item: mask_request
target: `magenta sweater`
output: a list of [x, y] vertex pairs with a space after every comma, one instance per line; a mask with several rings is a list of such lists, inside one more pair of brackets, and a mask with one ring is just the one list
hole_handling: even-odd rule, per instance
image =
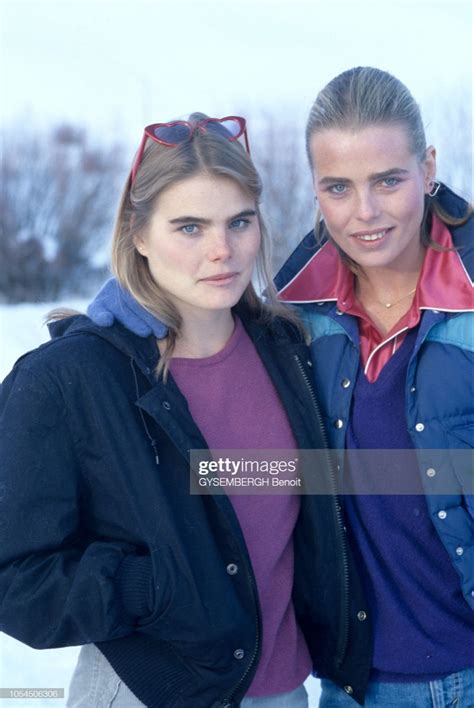
[[[215, 355], [200, 359], [174, 358], [171, 362], [171, 372], [188, 403], [192, 415], [211, 449], [295, 449], [296, 445], [287, 417], [267, 372], [241, 322], [237, 319], [233, 334], [222, 351]], [[229, 496], [243, 531], [256, 580], [262, 613], [263, 635], [261, 656], [256, 674], [247, 694], [251, 696], [265, 696], [293, 690], [303, 682], [311, 671], [311, 661], [303, 635], [296, 622], [291, 596], [292, 591], [294, 559], [292, 536], [299, 509], [299, 498], [294, 495], [249, 495]]]

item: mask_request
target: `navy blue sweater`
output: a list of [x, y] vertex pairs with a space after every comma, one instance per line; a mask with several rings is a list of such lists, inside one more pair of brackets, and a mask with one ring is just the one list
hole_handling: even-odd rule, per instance
[[394, 463], [396, 455], [389, 450], [409, 450], [413, 447], [407, 430], [404, 394], [407, 366], [415, 342], [416, 330], [412, 330], [374, 383], [369, 383], [361, 367], [356, 383], [346, 443], [348, 448], [387, 450], [382, 470], [380, 463], [382, 457], [364, 453], [362, 458], [350, 459], [351, 483], [356, 490], [363, 476], [404, 476], [404, 481], [410, 480], [412, 494], [369, 495], [346, 496], [346, 509], [351, 541], [359, 558], [361, 570], [365, 578], [375, 632], [372, 680], [384, 681], [421, 681], [430, 680], [474, 665], [474, 616], [462, 596], [458, 577], [429, 517], [414, 451], [403, 456], [403, 469]]

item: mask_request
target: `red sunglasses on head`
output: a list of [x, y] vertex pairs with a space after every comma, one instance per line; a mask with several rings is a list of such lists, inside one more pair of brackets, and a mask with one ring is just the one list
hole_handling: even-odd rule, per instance
[[203, 133], [208, 132], [218, 135], [232, 142], [238, 140], [239, 137], [244, 136], [246, 150], [249, 155], [250, 152], [245, 119], [237, 116], [228, 116], [223, 118], [208, 118], [195, 122], [183, 121], [179, 120], [166, 123], [156, 123], [145, 127], [142, 140], [132, 167], [131, 176], [131, 183], [133, 184], [142, 159], [146, 142], [148, 138], [167, 147], [174, 147], [193, 138], [194, 133], [198, 130]]

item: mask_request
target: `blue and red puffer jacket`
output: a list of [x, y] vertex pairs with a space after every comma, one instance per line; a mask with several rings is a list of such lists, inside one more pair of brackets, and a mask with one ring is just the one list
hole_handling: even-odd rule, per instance
[[[463, 594], [470, 606], [474, 609], [474, 356], [474, 304], [471, 297], [469, 311], [427, 309], [423, 312], [405, 383], [406, 401], [406, 422], [418, 459], [420, 473], [432, 521], [459, 575]], [[350, 415], [353, 387], [359, 367], [360, 357], [358, 324], [355, 317], [338, 310], [336, 301], [316, 300], [309, 291], [304, 303], [297, 304], [312, 334], [313, 370], [324, 421], [328, 430], [330, 446], [338, 450], [341, 478], [343, 471], [343, 453], [347, 424]], [[292, 286], [309, 260], [313, 259], [313, 274], [318, 272], [314, 265], [324, 242], [317, 244], [312, 231], [295, 250], [274, 279], [279, 292], [292, 281]], [[472, 288], [474, 275], [473, 215], [462, 226], [450, 227], [453, 242], [462, 263], [467, 284]], [[463, 217], [469, 205], [463, 200], [442, 184], [438, 197], [443, 208], [455, 217]], [[318, 277], [329, 279], [332, 275], [321, 269]]]

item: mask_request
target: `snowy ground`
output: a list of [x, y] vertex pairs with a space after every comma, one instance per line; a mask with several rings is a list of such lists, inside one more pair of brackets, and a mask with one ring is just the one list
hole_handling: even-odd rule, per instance
[[[67, 688], [75, 665], [78, 649], [74, 647], [62, 649], [37, 651], [26, 646], [0, 632], [0, 688], [64, 688], [67, 697]], [[49, 339], [47, 328], [43, 324], [45, 314], [54, 307], [59, 307], [55, 304], [29, 304], [17, 306], [0, 306], [0, 381], [5, 377], [18, 357]], [[0, 699], [0, 708], [63, 708], [66, 704], [66, 700], [58, 699], [12, 700]], [[306, 684], [310, 699], [310, 708], [317, 706], [319, 693], [319, 681], [310, 678]], [[86, 307], [86, 301], [70, 301], [62, 305], [84, 312]]]

